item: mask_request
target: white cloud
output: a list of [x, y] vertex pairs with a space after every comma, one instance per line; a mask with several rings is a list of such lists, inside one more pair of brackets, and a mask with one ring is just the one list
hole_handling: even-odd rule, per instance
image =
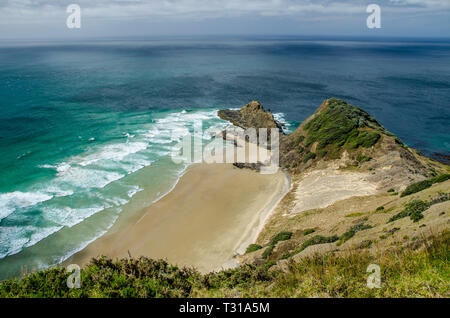
[[80, 5], [83, 11], [83, 16], [90, 18], [122, 19], [144, 17], [166, 19], [170, 18], [183, 19], [208, 19], [221, 17], [252, 16], [277, 16], [340, 15], [348, 15], [361, 13], [369, 3], [377, 3], [386, 11], [392, 11], [409, 13], [413, 12], [450, 10], [450, 0], [374, 0], [370, 1], [362, 0], [237, 0], [94, 0], [3, 0], [0, 4], [0, 23], [26, 23], [30, 21], [38, 21], [47, 22], [53, 20], [59, 20], [65, 17], [65, 7], [72, 2]]

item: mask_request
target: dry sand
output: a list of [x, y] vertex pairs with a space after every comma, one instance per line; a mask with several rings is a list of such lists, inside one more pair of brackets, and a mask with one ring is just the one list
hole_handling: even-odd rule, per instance
[[265, 175], [249, 170], [236, 168], [230, 164], [200, 164], [190, 167], [171, 192], [145, 210], [139, 218], [122, 222], [118, 221], [106, 234], [70, 258], [65, 263], [74, 263], [83, 266], [93, 257], [103, 255], [113, 258], [136, 257], [143, 256], [166, 259], [171, 263], [181, 265], [194, 266], [202, 272], [206, 272], [234, 266], [238, 263], [234, 256], [245, 251], [246, 247], [255, 240], [274, 207], [289, 189], [289, 181], [286, 175], [280, 171], [273, 175]]
[[297, 182], [295, 206], [290, 213], [299, 213], [308, 210], [322, 208], [332, 205], [333, 203], [357, 196], [366, 196], [376, 194], [378, 190], [377, 185], [373, 182], [368, 181], [370, 174], [358, 172], [351, 172], [328, 168], [330, 169], [316, 170], [306, 174]]

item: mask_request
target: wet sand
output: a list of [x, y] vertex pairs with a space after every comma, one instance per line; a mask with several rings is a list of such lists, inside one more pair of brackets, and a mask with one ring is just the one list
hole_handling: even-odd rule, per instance
[[161, 258], [178, 265], [194, 266], [202, 272], [206, 272], [234, 266], [238, 263], [234, 256], [238, 253], [243, 253], [246, 247], [255, 240], [274, 207], [289, 189], [289, 181], [286, 175], [281, 171], [271, 175], [265, 175], [246, 169], [239, 169], [229, 164], [197, 164], [188, 169], [171, 192], [143, 211], [139, 218], [123, 221], [119, 220], [107, 233], [67, 260], [65, 264], [73, 263], [83, 266], [93, 257], [103, 255], [113, 258], [135, 257], [144, 256], [157, 259]]

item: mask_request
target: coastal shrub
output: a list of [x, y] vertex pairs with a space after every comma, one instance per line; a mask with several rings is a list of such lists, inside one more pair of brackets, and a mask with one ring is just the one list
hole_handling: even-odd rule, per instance
[[442, 174], [442, 175], [418, 182], [414, 183], [410, 185], [401, 193], [401, 197], [402, 197], [416, 193], [431, 187], [433, 184], [438, 183], [444, 182], [450, 179], [450, 174]]
[[272, 245], [276, 245], [278, 242], [283, 241], [289, 240], [292, 236], [293, 233], [291, 232], [281, 232], [279, 233], [273, 237], [270, 244]]
[[430, 180], [424, 180], [410, 185], [401, 193], [401, 197], [402, 197], [416, 193], [426, 189], [432, 186], [433, 184], [434, 183]]
[[391, 193], [395, 192], [396, 191], [392, 188], [391, 188], [386, 192]]
[[[361, 249], [351, 250], [344, 255], [334, 254], [316, 255], [292, 261], [283, 273], [276, 269], [270, 272], [268, 267], [274, 264], [272, 260], [261, 266], [251, 265], [242, 265], [236, 268], [205, 274], [200, 274], [194, 270], [179, 269], [164, 262], [145, 259], [120, 260], [116, 262], [104, 259], [99, 262], [91, 263], [81, 269], [82, 283], [80, 289], [68, 289], [66, 283], [69, 273], [63, 268], [53, 268], [30, 274], [20, 279], [12, 279], [0, 282], [0, 297], [68, 297], [72, 298], [87, 297], [151, 297], [153, 291], [160, 291], [155, 297], [223, 297], [227, 298], [236, 297], [324, 297], [389, 297], [443, 297], [448, 294], [448, 272], [450, 264], [450, 233], [445, 231], [423, 241], [416, 236], [411, 239], [425, 248], [393, 248], [381, 253], [369, 253]], [[365, 283], [367, 279], [366, 269], [369, 264], [378, 264], [383, 270], [383, 288], [368, 289]], [[112, 286], [110, 278], [114, 278], [115, 282]]]
[[424, 217], [422, 213], [423, 212], [428, 209], [431, 205], [431, 204], [418, 199], [417, 199], [410, 202], [405, 205], [405, 209], [397, 214], [390, 218], [388, 222], [389, 223], [408, 216], [415, 222], [417, 222]]
[[359, 163], [360, 164], [361, 164], [365, 162], [369, 162], [368, 161], [372, 160], [372, 157], [370, 157], [362, 155], [358, 155], [357, 160]]
[[348, 148], [355, 149], [361, 146], [365, 148], [367, 148], [371, 147], [377, 143], [381, 136], [381, 135], [375, 132], [361, 131], [355, 131], [353, 132], [352, 132], [347, 140], [346, 145]]
[[246, 254], [251, 253], [258, 250], [262, 249], [262, 246], [257, 244], [251, 244], [247, 247], [246, 252]]
[[[332, 98], [328, 100], [328, 104], [326, 108], [314, 118], [305, 125], [308, 135], [306, 142], [306, 147], [317, 141], [319, 150], [329, 145], [336, 145], [339, 147], [345, 144], [351, 135], [361, 140], [355, 143], [358, 144], [366, 144], [365, 137], [361, 135], [359, 138], [358, 128], [367, 127], [370, 122], [378, 126], [380, 126], [374, 118], [360, 108], [348, 104], [344, 101], [336, 98]], [[372, 134], [370, 138], [371, 140], [373, 138]]]
[[354, 236], [357, 232], [365, 230], [372, 228], [372, 226], [368, 225], [363, 224], [365, 223], [361, 223], [356, 225], [351, 228], [340, 237], [338, 243], [337, 241], [337, 245], [340, 245], [344, 243]]
[[278, 242], [283, 241], [289, 240], [292, 236], [292, 234], [294, 233], [290, 232], [283, 231], [274, 236], [271, 240], [268, 247], [265, 250], [262, 255], [262, 258], [267, 259], [271, 254], [273, 250]]
[[314, 159], [316, 158], [316, 154], [311, 152], [308, 152], [305, 156], [303, 160], [304, 163], [307, 163], [310, 159]]
[[266, 259], [272, 254], [274, 247], [275, 249], [275, 245], [269, 245], [264, 251], [262, 255], [263, 260], [264, 259]]
[[299, 146], [298, 151], [299, 154], [302, 154], [303, 153], [305, 149], [301, 146]]
[[338, 240], [340, 238], [336, 235], [335, 235], [328, 237], [323, 236], [319, 235], [317, 235], [306, 241], [302, 244], [300, 249], [295, 252], [298, 253], [310, 246], [319, 244], [332, 243]]
[[50, 297], [54, 298], [67, 297], [104, 297], [108, 298], [151, 297], [188, 297], [193, 287], [193, 282], [197, 280], [200, 275], [196, 270], [173, 266], [162, 260], [156, 261], [148, 258], [130, 259], [123, 259], [119, 261], [114, 261], [103, 257], [97, 259], [93, 259], [89, 265], [81, 270], [81, 289], [67, 289], [66, 281], [70, 274], [63, 268], [55, 268], [31, 274], [19, 280], [9, 280], [0, 284], [0, 297]]
[[382, 211], [385, 209], [384, 206], [379, 206], [381, 207], [377, 207], [376, 210], [377, 212]]
[[315, 229], [309, 229], [305, 230], [303, 234], [306, 236], [307, 235], [311, 234], [315, 232]]
[[450, 174], [444, 174], [431, 178], [431, 181], [434, 183], [441, 183], [446, 181], [450, 179]]
[[328, 151], [322, 149], [322, 150], [319, 151], [319, 156], [322, 158], [326, 156], [328, 152]]
[[296, 138], [294, 143], [295, 147], [299, 146], [304, 140], [306, 138], [302, 135], [301, 135]]

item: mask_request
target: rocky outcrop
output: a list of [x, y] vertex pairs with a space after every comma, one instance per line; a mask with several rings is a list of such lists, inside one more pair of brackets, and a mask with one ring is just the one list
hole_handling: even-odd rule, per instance
[[266, 112], [261, 104], [257, 101], [253, 101], [243, 107], [239, 110], [220, 110], [217, 115], [222, 119], [230, 122], [234, 125], [243, 129], [254, 128], [258, 129], [259, 128], [278, 128], [280, 132], [283, 132], [283, 127], [281, 123], [277, 122], [274, 118], [272, 113]]
[[[379, 188], [392, 187], [401, 188], [414, 181], [419, 181], [444, 172], [441, 164], [423, 156], [417, 151], [407, 146], [396, 136], [383, 127], [375, 118], [362, 109], [347, 103], [340, 99], [332, 98], [323, 102], [316, 112], [301, 124], [292, 134], [280, 136], [280, 166], [294, 175], [300, 174], [310, 169], [325, 169], [331, 167], [338, 169], [349, 168], [371, 173], [370, 181], [378, 184]], [[222, 110], [218, 113], [220, 117], [243, 129], [254, 128], [277, 128], [282, 132], [282, 125], [276, 121], [270, 112], [266, 112], [261, 104], [255, 100], [238, 110]], [[246, 167], [244, 163], [240, 166]]]

